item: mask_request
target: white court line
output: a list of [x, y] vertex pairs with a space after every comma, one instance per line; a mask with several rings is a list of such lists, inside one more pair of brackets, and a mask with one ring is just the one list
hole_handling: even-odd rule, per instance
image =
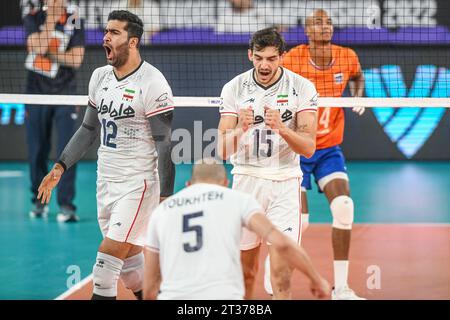
[[442, 223], [438, 222], [434, 223], [435, 222], [425, 223], [420, 223], [422, 222], [416, 223], [412, 222], [408, 223], [403, 223], [398, 222], [394, 223], [362, 223], [358, 225], [365, 225], [374, 226], [372, 225], [379, 226], [384, 226], [389, 225], [396, 226], [415, 227], [415, 226], [426, 227], [441, 227], [445, 226], [446, 227], [450, 227], [450, 223]]
[[[365, 222], [363, 223], [353, 223], [353, 226], [357, 225], [358, 226], [395, 226], [416, 227], [418, 226], [423, 227], [450, 227], [450, 223], [430, 222], [429, 223], [425, 222], [420, 222], [416, 223], [412, 222], [407, 223], [397, 222], [393, 223], [389, 222], [377, 222], [375, 223]], [[313, 223], [309, 222], [311, 226], [312, 225], [330, 225], [331, 227], [331, 223], [321, 222], [318, 223], [314, 222]]]
[[80, 290], [83, 286], [87, 285], [88, 283], [92, 281], [93, 277], [93, 275], [91, 274], [85, 278], [75, 285], [54, 299], [55, 300], [63, 300], [72, 294], [76, 291]]
[[0, 171], [0, 178], [12, 178], [21, 177], [25, 174], [21, 171]]

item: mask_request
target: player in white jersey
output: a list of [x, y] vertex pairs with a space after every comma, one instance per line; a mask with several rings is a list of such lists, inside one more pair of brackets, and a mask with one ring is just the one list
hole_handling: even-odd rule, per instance
[[263, 213], [261, 205], [251, 196], [245, 193], [227, 188], [228, 182], [224, 166], [211, 159], [207, 159], [194, 165], [191, 181], [186, 188], [164, 201], [154, 212], [149, 226], [145, 250], [144, 299], [157, 299], [184, 300], [189, 299], [228, 300], [243, 299], [244, 295], [243, 275], [240, 259], [240, 241], [242, 226], [245, 225], [274, 246], [289, 265], [302, 271], [311, 281], [311, 291], [315, 296], [322, 298], [330, 294], [330, 286], [316, 271], [305, 252], [293, 241], [276, 229]]
[[[221, 96], [223, 100], [220, 113], [218, 149], [222, 158], [227, 159], [230, 155], [233, 166], [233, 189], [241, 190], [254, 195], [263, 207], [267, 216], [275, 226], [299, 244], [301, 232], [299, 187], [301, 182], [302, 174], [299, 168], [299, 155], [310, 156], [315, 152], [316, 128], [317, 94], [314, 85], [308, 80], [280, 66], [285, 50], [284, 38], [274, 29], [268, 28], [257, 32], [253, 35], [248, 53], [250, 59], [253, 63], [254, 68], [236, 77], [224, 86]], [[251, 299], [258, 266], [258, 260], [261, 238], [245, 228], [241, 243], [244, 274], [246, 286], [246, 297]], [[291, 295], [290, 281], [292, 270], [273, 246], [269, 246], [271, 266], [271, 278], [275, 299], [289, 299]]]
[[139, 45], [143, 30], [142, 21], [135, 15], [127, 11], [118, 11], [110, 12], [103, 41], [108, 65], [97, 69], [93, 72], [89, 85], [89, 102], [83, 123], [68, 144], [50, 173], [45, 177], [39, 188], [39, 197], [44, 204], [49, 202], [52, 190], [56, 185], [64, 171], [79, 160], [100, 134], [100, 146], [98, 152], [97, 191], [97, 205], [99, 225], [104, 238], [99, 248], [93, 271], [93, 299], [115, 299], [117, 295], [117, 282], [120, 276], [126, 286], [134, 292], [137, 298], [142, 298], [142, 287], [144, 259], [142, 250], [151, 212], [158, 204], [160, 200], [172, 194], [174, 179], [174, 165], [171, 160], [171, 151], [170, 142], [173, 101], [171, 89], [163, 75], [155, 68], [140, 58]]

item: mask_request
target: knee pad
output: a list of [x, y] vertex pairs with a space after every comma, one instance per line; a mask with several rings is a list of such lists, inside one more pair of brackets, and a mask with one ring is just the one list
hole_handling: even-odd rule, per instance
[[142, 290], [142, 286], [144, 273], [144, 256], [142, 252], [138, 254], [129, 258], [125, 259], [121, 274], [120, 276], [126, 287], [136, 293], [137, 292]]
[[93, 290], [94, 294], [105, 297], [117, 297], [117, 284], [123, 264], [122, 260], [113, 256], [99, 252], [98, 251], [96, 262], [93, 268]]
[[333, 199], [330, 205], [331, 212], [333, 217], [333, 227], [339, 229], [347, 230], [351, 230], [354, 217], [354, 207], [353, 200], [347, 196], [343, 195], [337, 197]]

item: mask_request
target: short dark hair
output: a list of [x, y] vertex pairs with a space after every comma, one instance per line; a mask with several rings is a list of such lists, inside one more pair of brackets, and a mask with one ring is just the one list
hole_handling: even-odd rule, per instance
[[124, 22], [127, 22], [125, 29], [128, 33], [128, 39], [133, 37], [137, 37], [140, 42], [144, 30], [143, 27], [143, 23], [141, 19], [136, 15], [128, 11], [124, 10], [116, 10], [109, 13], [108, 17], [108, 21], [112, 20], [116, 20]]
[[249, 43], [249, 49], [253, 51], [254, 49], [259, 51], [264, 49], [264, 48], [272, 46], [278, 48], [279, 54], [283, 54], [286, 50], [286, 44], [284, 39], [282, 35], [278, 32], [276, 28], [270, 27], [271, 28], [266, 28], [258, 31], [254, 33]]

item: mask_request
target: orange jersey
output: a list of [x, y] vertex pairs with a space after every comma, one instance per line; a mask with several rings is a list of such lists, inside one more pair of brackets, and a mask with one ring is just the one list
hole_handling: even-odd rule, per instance
[[[348, 48], [332, 45], [332, 61], [328, 67], [322, 68], [315, 65], [310, 56], [308, 45], [300, 45], [290, 50], [284, 57], [283, 66], [308, 79], [313, 82], [320, 97], [341, 97], [346, 87], [349, 80], [360, 74], [361, 69], [358, 57], [354, 51]], [[320, 107], [318, 114], [317, 141], [317, 149], [322, 149], [341, 144], [343, 140], [344, 126], [344, 112], [343, 108]]]

